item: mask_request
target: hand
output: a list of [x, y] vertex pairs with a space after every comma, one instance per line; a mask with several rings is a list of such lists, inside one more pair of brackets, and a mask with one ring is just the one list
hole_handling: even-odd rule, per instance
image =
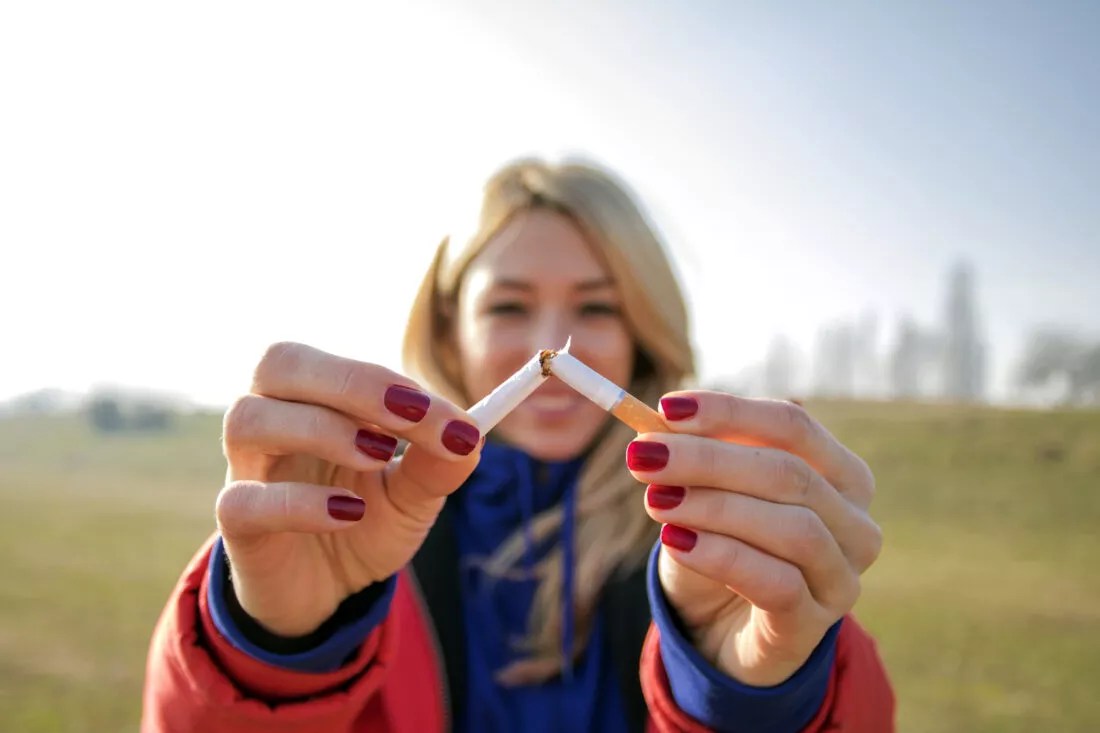
[[723, 673], [745, 684], [764, 687], [783, 683], [805, 663], [830, 626], [852, 609], [860, 593], [860, 575], [876, 560], [882, 545], [881, 531], [867, 513], [875, 489], [873, 476], [866, 463], [842, 445], [798, 405], [783, 402], [742, 399], [713, 391], [675, 392], [662, 400], [662, 410], [674, 434], [642, 434], [628, 449], [628, 464], [637, 479], [651, 484], [647, 490], [647, 512], [664, 526], [658, 566], [662, 587], [700, 652]]
[[[413, 381], [382, 367], [341, 358], [299, 344], [283, 343], [270, 347], [256, 368], [250, 393], [237, 400], [225, 415], [223, 444], [228, 463], [227, 484], [217, 499], [216, 516], [231, 567], [233, 587], [243, 609], [270, 631], [285, 636], [305, 635], [329, 618], [343, 599], [403, 568], [419, 548], [446, 499], [471, 473], [479, 457], [480, 435], [468, 415], [446, 401], [422, 391]], [[391, 461], [398, 444], [397, 435], [411, 443], [401, 458]]]

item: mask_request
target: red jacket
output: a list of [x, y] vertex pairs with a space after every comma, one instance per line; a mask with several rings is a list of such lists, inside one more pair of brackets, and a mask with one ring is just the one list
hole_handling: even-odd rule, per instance
[[[212, 537], [186, 568], [156, 626], [149, 651], [141, 730], [145, 733], [191, 732], [212, 733], [254, 733], [273, 731], [292, 733], [444, 733], [449, 727], [440, 660], [427, 613], [410, 578], [401, 576], [388, 618], [367, 638], [354, 662], [334, 673], [314, 674], [276, 669], [237, 650], [217, 632], [207, 606], [206, 583]], [[894, 695], [873, 641], [851, 616], [842, 624], [827, 694], [820, 711], [802, 733], [889, 733], [894, 730]], [[659, 652], [660, 637], [652, 625], [640, 661], [640, 679], [649, 709], [648, 730], [652, 733], [702, 733], [708, 730], [680, 711], [671, 695]]]

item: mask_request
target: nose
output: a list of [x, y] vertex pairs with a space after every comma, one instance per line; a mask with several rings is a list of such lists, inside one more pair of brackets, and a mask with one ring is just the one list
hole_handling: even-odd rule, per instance
[[571, 334], [571, 324], [566, 314], [547, 310], [543, 312], [537, 322], [531, 327], [532, 351], [544, 349], [559, 349], [563, 347]]

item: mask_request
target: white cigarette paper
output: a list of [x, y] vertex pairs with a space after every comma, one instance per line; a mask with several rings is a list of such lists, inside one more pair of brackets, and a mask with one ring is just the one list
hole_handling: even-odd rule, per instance
[[549, 368], [555, 376], [608, 412], [613, 411], [625, 397], [626, 391], [604, 377], [562, 349], [548, 363]]
[[571, 339], [562, 350], [557, 352], [545, 363], [553, 375], [639, 433], [669, 432], [669, 428], [662, 415], [631, 394], [568, 353]]
[[482, 435], [485, 435], [539, 387], [548, 377], [544, 374], [540, 352], [509, 378], [471, 408], [467, 412], [477, 423]]

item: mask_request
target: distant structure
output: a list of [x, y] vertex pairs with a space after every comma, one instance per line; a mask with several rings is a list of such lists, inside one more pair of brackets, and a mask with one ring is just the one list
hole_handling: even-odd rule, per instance
[[890, 377], [890, 393], [893, 398], [904, 400], [915, 400], [922, 396], [922, 372], [926, 355], [925, 340], [918, 325], [912, 317], [904, 316], [899, 323], [896, 341], [890, 357], [889, 371]]
[[787, 399], [795, 393], [797, 363], [797, 354], [795, 346], [785, 337], [781, 335], [773, 339], [765, 360], [763, 374], [763, 383], [764, 392], [767, 396], [778, 399]]
[[981, 340], [973, 292], [973, 275], [970, 266], [965, 263], [958, 263], [953, 268], [950, 275], [942, 335], [941, 367], [942, 371], [942, 396], [948, 400], [970, 402], [982, 401], [985, 397], [985, 347]]
[[1049, 404], [1074, 405], [1100, 405], [1100, 342], [1094, 342], [1084, 335], [1053, 326], [1043, 326], [1031, 331], [1017, 368], [1016, 381], [1018, 386]]
[[[869, 309], [857, 317], [841, 318], [825, 323], [818, 332], [810, 362], [809, 394], [818, 397], [841, 399], [889, 398], [913, 401], [930, 399], [957, 402], [985, 402], [987, 398], [987, 350], [976, 303], [973, 271], [969, 263], [960, 260], [949, 269], [944, 307], [940, 323], [927, 325], [904, 313], [898, 322], [895, 333], [880, 352], [879, 317]], [[1084, 342], [1071, 348], [1055, 348], [1057, 339], [1049, 335], [1036, 341], [1028, 361], [1021, 370], [1020, 386], [1032, 388], [1057, 378], [1067, 383], [1068, 398], [1077, 401], [1100, 400], [1100, 343], [1090, 350]], [[799, 378], [798, 346], [782, 336], [775, 337], [753, 377], [743, 376], [743, 383], [762, 386], [766, 395], [781, 397], [795, 393], [803, 383]]]
[[815, 349], [813, 391], [815, 395], [832, 398], [846, 398], [853, 397], [856, 377], [856, 341], [853, 327], [845, 321], [838, 321], [827, 326], [820, 331]]
[[853, 337], [854, 367], [854, 391], [857, 398], [876, 398], [882, 396], [883, 386], [882, 366], [879, 351], [879, 322], [876, 314], [868, 309], [860, 318], [855, 326]]

